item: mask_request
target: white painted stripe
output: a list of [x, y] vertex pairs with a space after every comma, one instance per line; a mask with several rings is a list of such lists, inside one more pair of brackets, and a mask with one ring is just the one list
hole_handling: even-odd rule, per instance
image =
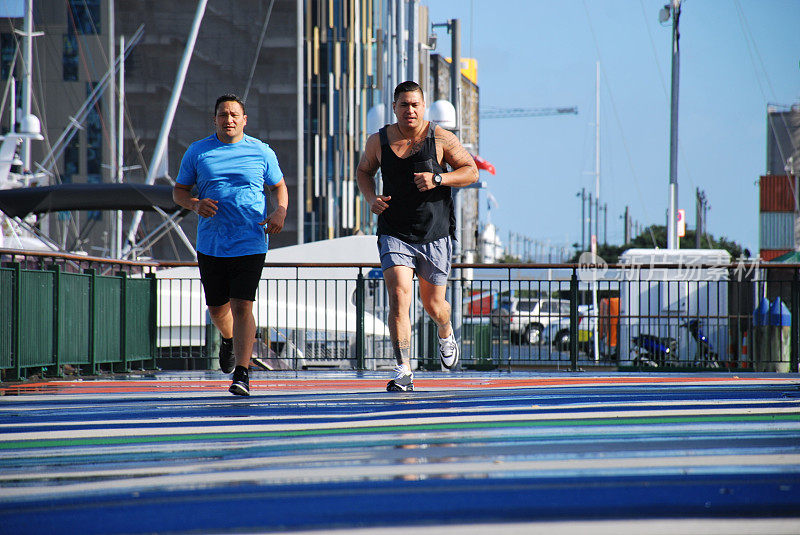
[[228, 471], [215, 473], [169, 475], [113, 480], [96, 481], [54, 486], [32, 487], [0, 487], [0, 498], [9, 499], [45, 496], [53, 497], [91, 492], [106, 492], [159, 487], [180, 488], [250, 482], [300, 482], [427, 476], [465, 476], [470, 475], [497, 476], [507, 472], [525, 472], [534, 475], [548, 475], [554, 471], [578, 475], [582, 471], [625, 471], [667, 469], [676, 470], [680, 473], [699, 473], [724, 467], [739, 470], [743, 467], [754, 468], [776, 468], [782, 471], [800, 472], [800, 454], [765, 454], [759, 455], [683, 456], [650, 458], [574, 459], [495, 462], [459, 462], [448, 463], [376, 465], [372, 464]]
[[[222, 416], [218, 417], [187, 417], [139, 418], [101, 420], [44, 421], [21, 423], [0, 423], [0, 430], [6, 429], [10, 430], [41, 426], [66, 427], [86, 425], [113, 425], [138, 424], [216, 422], [261, 422], [267, 420], [300, 420], [323, 419], [339, 419], [363, 416], [384, 417], [415, 414], [421, 412], [417, 409], [377, 411], [373, 412], [360, 412], [349, 415], [337, 414], [318, 414], [310, 413], [291, 415], [277, 415], [266, 417], [247, 416], [243, 417]], [[424, 412], [447, 414], [458, 413], [516, 412], [535, 410], [547, 410], [551, 411], [567, 409], [578, 410], [584, 409], [593, 411], [598, 414], [603, 414], [598, 408], [629, 407], [629, 413], [652, 407], [681, 406], [692, 405], [694, 410], [698, 410], [697, 406], [720, 407], [744, 405], [742, 401], [729, 400], [705, 401], [688, 401], [609, 403], [542, 405], [498, 406], [482, 407], [432, 407]], [[800, 415], [800, 402], [793, 400], [767, 400], [754, 403], [747, 403], [748, 407], [788, 406], [793, 407]]]
[[[662, 518], [629, 520], [553, 521], [486, 524], [453, 524], [428, 526], [424, 525], [414, 526], [413, 531], [415, 535], [568, 535], [582, 534], [603, 535], [665, 535], [688, 534], [719, 535], [785, 535], [800, 532], [800, 517], [775, 519], [771, 518], [743, 518], [727, 519], [723, 518], [695, 519]], [[325, 529], [321, 530], [292, 532], [295, 535], [397, 535], [398, 527]]]
[[[511, 440], [522, 438], [544, 442], [572, 440], [577, 441], [591, 440], [599, 442], [617, 441], [636, 442], [660, 440], [664, 441], [681, 440], [681, 433], [691, 433], [694, 438], [707, 437], [722, 441], [734, 436], [740, 437], [743, 432], [742, 424], [733, 427], [730, 423], [704, 423], [679, 426], [612, 425], [600, 427], [572, 427], [568, 432], [561, 428], [545, 428], [527, 427], [501, 429], [502, 436]], [[111, 445], [76, 447], [66, 449], [38, 448], [0, 451], [0, 460], [7, 459], [11, 460], [62, 457], [92, 456], [103, 463], [102, 455], [122, 455], [126, 454], [219, 451], [223, 449], [229, 454], [239, 449], [286, 447], [286, 439], [264, 437], [243, 442], [227, 441], [223, 443], [201, 441]], [[367, 432], [343, 435], [304, 436], [290, 437], [293, 448], [313, 444], [317, 447], [311, 449], [349, 447], [356, 443], [365, 442], [367, 447], [408, 442], [404, 432], [377, 434]], [[746, 423], [746, 431], [750, 437], [757, 432], [759, 438], [783, 437], [786, 432], [797, 433], [800, 429], [800, 423], [787, 422], [767, 423]], [[504, 440], [496, 435], [487, 433], [486, 429], [458, 431], [459, 443], [474, 441], [473, 445], [491, 443]], [[453, 431], [416, 431], [413, 438], [416, 443], [433, 445], [453, 439]]]
[[151, 476], [173, 474], [205, 473], [223, 470], [250, 469], [275, 465], [287, 465], [291, 463], [326, 462], [332, 462], [345, 463], [370, 459], [374, 456], [366, 452], [342, 452], [335, 454], [291, 455], [210, 461], [205, 461], [201, 463], [185, 463], [178, 465], [170, 465], [156, 464], [145, 467], [126, 467], [122, 466], [114, 469], [97, 470], [51, 471], [41, 471], [11, 474], [0, 474], [0, 482], [7, 481], [28, 481], [58, 479], [62, 481], [66, 479], [105, 478], [115, 478]]
[[0, 433], [0, 441], [43, 440], [58, 440], [84, 438], [177, 435], [222, 433], [251, 433], [346, 429], [382, 426], [405, 426], [496, 422], [607, 419], [621, 418], [621, 424], [625, 424], [625, 419], [651, 417], [656, 418], [698, 416], [754, 415], [777, 414], [799, 414], [795, 407], [759, 407], [753, 408], [688, 409], [628, 411], [616, 411], [589, 413], [584, 412], [556, 413], [536, 413], [493, 415], [458, 415], [446, 417], [425, 417], [367, 420], [354, 419], [338, 422], [316, 422], [214, 426], [166, 427], [139, 428], [134, 427], [111, 429], [91, 429], [44, 431], [21, 433]]

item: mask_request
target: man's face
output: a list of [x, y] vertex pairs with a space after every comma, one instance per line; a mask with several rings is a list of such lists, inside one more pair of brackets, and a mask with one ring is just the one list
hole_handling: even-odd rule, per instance
[[401, 93], [393, 104], [393, 109], [398, 123], [401, 127], [414, 129], [419, 127], [424, 120], [425, 107], [425, 103], [421, 92], [417, 91]]
[[247, 117], [243, 112], [243, 108], [238, 102], [232, 101], [223, 101], [217, 108], [215, 119], [216, 133], [221, 142], [232, 143], [240, 141], [243, 137], [243, 131], [244, 127], [247, 123]]

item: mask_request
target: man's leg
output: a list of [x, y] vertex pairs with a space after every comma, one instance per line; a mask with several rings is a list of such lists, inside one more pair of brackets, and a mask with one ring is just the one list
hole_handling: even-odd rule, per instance
[[423, 278], [419, 278], [420, 294], [423, 306], [426, 311], [438, 326], [438, 334], [439, 338], [447, 338], [453, 333], [451, 322], [451, 307], [449, 303], [446, 299], [446, 285], [441, 286], [432, 284]]
[[219, 306], [209, 306], [208, 309], [212, 322], [220, 332], [222, 337], [229, 339], [233, 337], [233, 329], [234, 325], [230, 302], [223, 305]]
[[253, 314], [253, 301], [246, 300], [242, 299], [232, 298], [230, 302], [230, 308], [232, 320], [232, 326], [233, 348], [236, 361], [236, 366], [242, 366], [245, 368], [249, 368], [255, 336], [256, 330], [255, 320]]
[[410, 351], [411, 325], [409, 316], [413, 287], [413, 269], [406, 266], [398, 265], [385, 269], [383, 273], [389, 300], [389, 309], [388, 324], [395, 357], [398, 365], [406, 365], [410, 368]]
[[220, 344], [218, 357], [220, 369], [223, 373], [229, 373], [235, 369], [235, 357], [233, 351], [233, 317], [231, 311], [230, 302], [224, 304], [216, 306], [208, 306], [209, 312], [212, 322], [219, 331], [222, 337]]
[[424, 308], [438, 326], [439, 350], [440, 358], [443, 366], [448, 369], [454, 368], [458, 362], [459, 356], [459, 350], [452, 326], [451, 319], [451, 307], [446, 298], [446, 285], [435, 285], [422, 278], [419, 279], [421, 297]]

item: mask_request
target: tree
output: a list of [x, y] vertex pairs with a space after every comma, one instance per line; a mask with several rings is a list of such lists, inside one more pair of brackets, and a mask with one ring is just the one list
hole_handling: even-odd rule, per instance
[[[609, 245], [598, 245], [598, 255], [610, 264], [618, 263], [620, 255], [629, 249], [640, 248], [651, 249], [655, 247], [665, 249], [667, 245], [667, 228], [663, 225], [651, 225], [627, 244], [621, 246]], [[704, 234], [701, 244], [702, 249], [724, 249], [731, 254], [732, 260], [743, 256], [744, 248], [736, 242], [725, 237], [716, 240], [711, 234]], [[679, 238], [680, 249], [695, 249], [695, 230], [687, 229], [685, 237]], [[578, 251], [568, 262], [577, 263], [582, 251]]]

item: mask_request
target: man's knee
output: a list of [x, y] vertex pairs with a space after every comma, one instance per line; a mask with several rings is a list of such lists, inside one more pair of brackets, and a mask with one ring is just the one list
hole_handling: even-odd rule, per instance
[[407, 288], [401, 287], [395, 287], [387, 290], [387, 292], [390, 308], [393, 310], [397, 310], [401, 308], [407, 308], [410, 306], [411, 298], [411, 293]]
[[209, 315], [213, 318], [220, 318], [224, 317], [230, 313], [231, 311], [230, 303], [225, 303], [227, 304], [216, 306], [208, 306]]
[[238, 299], [231, 299], [230, 304], [230, 308], [232, 313], [234, 317], [238, 318], [245, 317], [252, 314], [253, 305], [253, 301]]

